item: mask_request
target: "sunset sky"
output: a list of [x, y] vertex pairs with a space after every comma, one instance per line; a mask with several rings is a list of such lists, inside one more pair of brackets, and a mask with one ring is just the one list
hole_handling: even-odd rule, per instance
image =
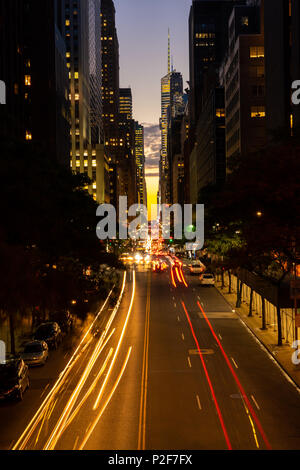
[[114, 0], [117, 14], [117, 28], [120, 46], [120, 87], [126, 87], [131, 86], [133, 95], [133, 117], [145, 126], [145, 143], [146, 165], [148, 197], [148, 205], [155, 204], [158, 187], [158, 173], [159, 153], [161, 144], [159, 127], [160, 109], [160, 79], [167, 73], [168, 41], [168, 28], [170, 28], [172, 53], [174, 68], [183, 74], [185, 89], [188, 78], [188, 18], [192, 0]]

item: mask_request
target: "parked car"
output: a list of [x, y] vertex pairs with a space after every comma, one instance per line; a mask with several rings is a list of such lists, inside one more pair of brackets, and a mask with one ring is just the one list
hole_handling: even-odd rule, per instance
[[23, 394], [29, 386], [29, 382], [28, 367], [24, 362], [22, 358], [18, 357], [8, 356], [4, 365], [2, 362], [0, 365], [0, 400], [10, 399], [14, 399], [23, 400]]
[[60, 327], [63, 334], [69, 334], [73, 326], [73, 319], [69, 311], [61, 310], [63, 311], [58, 311], [51, 314], [50, 315], [50, 319], [52, 322], [56, 322]]
[[38, 327], [34, 336], [34, 340], [42, 341], [46, 342], [49, 348], [52, 348], [57, 349], [58, 345], [61, 343], [62, 339], [62, 334], [61, 329], [57, 323], [58, 322], [47, 322], [49, 323], [44, 323], [42, 324]]
[[216, 285], [215, 284], [215, 278], [213, 274], [209, 273], [204, 273], [200, 278], [201, 285], [212, 286]]
[[194, 260], [189, 267], [190, 274], [200, 274], [205, 270], [205, 266], [203, 264], [200, 260]]
[[45, 364], [49, 356], [48, 346], [45, 341], [39, 341], [35, 340], [37, 341], [32, 341], [25, 344], [24, 351], [21, 356], [25, 363], [29, 366], [40, 366]]

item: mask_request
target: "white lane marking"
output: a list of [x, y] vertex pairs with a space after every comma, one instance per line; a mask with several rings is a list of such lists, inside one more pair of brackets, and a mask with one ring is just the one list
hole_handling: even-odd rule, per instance
[[183, 332], [182, 335], [181, 334], [182, 337], [183, 342], [185, 339]]
[[255, 398], [252, 394], [251, 397], [254, 403], [258, 410], [260, 410], [260, 408], [256, 400], [255, 399]]
[[231, 357], [231, 359], [233, 363], [236, 368], [237, 370], [238, 368], [238, 366], [233, 357]]
[[199, 395], [196, 395], [197, 402], [199, 410], [202, 410], [202, 408], [200, 400]]
[[222, 337], [220, 333], [218, 335], [220, 340], [222, 340]]
[[79, 439], [79, 435], [78, 435], [75, 441], [75, 443], [73, 449], [73, 450], [77, 450], [76, 449]]
[[189, 356], [188, 358], [188, 363], [190, 368], [192, 368], [191, 362]]
[[41, 395], [40, 396], [41, 399], [42, 397], [45, 393], [49, 387], [50, 385], [50, 383], [48, 383], [44, 389]]
[[87, 434], [92, 425], [92, 423], [90, 423], [87, 428], [86, 430], [86, 434]]

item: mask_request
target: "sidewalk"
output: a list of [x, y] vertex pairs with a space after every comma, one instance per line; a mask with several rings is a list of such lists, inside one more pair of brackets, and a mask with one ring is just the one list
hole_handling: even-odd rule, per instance
[[277, 328], [275, 331], [273, 325], [267, 325], [267, 330], [262, 330], [261, 312], [253, 311], [253, 317], [248, 317], [249, 307], [244, 301], [240, 308], [236, 308], [236, 293], [228, 294], [228, 286], [226, 285], [222, 289], [220, 280], [216, 280], [216, 287], [235, 312], [238, 314], [241, 320], [255, 336], [259, 341], [269, 352], [275, 360], [292, 380], [300, 389], [300, 365], [297, 366], [292, 363], [292, 355], [296, 350], [292, 348], [290, 343], [286, 343], [283, 339], [283, 346], [277, 346]]

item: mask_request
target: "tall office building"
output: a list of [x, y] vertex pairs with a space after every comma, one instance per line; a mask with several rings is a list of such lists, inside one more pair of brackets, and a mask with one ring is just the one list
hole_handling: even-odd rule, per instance
[[145, 164], [144, 141], [144, 127], [136, 121], [135, 124], [135, 158], [136, 162], [137, 182], [137, 202], [145, 205], [147, 204], [147, 200], [145, 178]]
[[103, 120], [106, 145], [111, 158], [115, 157], [115, 152], [117, 144], [116, 140], [118, 133], [118, 118], [120, 106], [119, 91], [119, 45], [115, 22], [115, 9], [113, 0], [101, 0], [101, 42], [102, 64], [102, 84]]
[[191, 125], [195, 126], [198, 120], [202, 107], [205, 96], [218, 80], [217, 77], [217, 70], [221, 63], [226, 52], [228, 41], [228, 20], [234, 5], [241, 4], [245, 4], [247, 0], [193, 0], [190, 12], [189, 21], [190, 84], [189, 112]]
[[224, 68], [222, 72], [225, 89], [226, 137], [226, 155], [227, 161], [231, 158], [237, 156], [244, 157], [262, 148], [266, 143], [265, 70], [264, 56], [265, 52], [264, 44], [263, 11], [259, 6], [235, 6], [229, 20], [229, 45], [228, 56], [224, 64]]
[[64, 12], [64, 0], [44, 0], [43, 5], [44, 19], [40, 20], [41, 6], [39, 0], [0, 0], [0, 79], [6, 83], [7, 98], [6, 105], [0, 107], [1, 125], [1, 131], [14, 138], [37, 142], [45, 152], [65, 166], [69, 166], [69, 120], [68, 79], [66, 63], [65, 29]]
[[269, 140], [277, 139], [289, 135], [300, 135], [300, 107], [291, 103], [291, 85], [293, 81], [300, 79], [300, 9], [299, 0], [264, 0], [265, 53], [266, 106], [266, 122], [267, 132]]
[[222, 184], [226, 175], [225, 164], [226, 160], [225, 153], [225, 136], [224, 87], [220, 87], [219, 76], [219, 69], [222, 64], [228, 48], [228, 22], [234, 6], [246, 4], [246, 0], [193, 0], [190, 12], [189, 23], [190, 78], [189, 107], [189, 141], [186, 146], [191, 154], [185, 160], [185, 169], [189, 186], [186, 190], [186, 200], [195, 204], [198, 200], [201, 189], [208, 185]]
[[168, 130], [171, 117], [175, 115], [182, 103], [183, 89], [183, 81], [181, 72], [171, 69], [170, 48], [170, 34], [168, 34], [168, 72], [161, 80], [161, 116], [160, 120], [161, 138], [160, 169], [160, 200], [162, 204], [171, 204], [171, 195], [170, 168], [168, 154]]
[[118, 198], [120, 191], [120, 177], [118, 174], [119, 164], [123, 154], [124, 138], [119, 136], [119, 111], [120, 107], [119, 92], [119, 45], [116, 27], [115, 16], [116, 12], [113, 0], [101, 0], [101, 43], [102, 65], [102, 98], [103, 110], [102, 115], [104, 128], [105, 150], [109, 160], [110, 188], [110, 201], [118, 209]]
[[67, 49], [66, 54], [69, 73], [70, 89], [69, 98], [71, 106], [71, 167], [73, 171], [85, 174], [90, 178], [91, 184], [86, 188], [98, 203], [109, 202], [108, 164], [104, 150], [103, 133], [101, 114], [102, 107], [101, 98], [101, 34], [100, 11], [100, 0], [66, 0], [66, 6], [66, 41]]
[[132, 119], [133, 117], [133, 110], [132, 93], [131, 88], [120, 88], [119, 94], [120, 96], [120, 113], [122, 118], [123, 116], [128, 120]]

